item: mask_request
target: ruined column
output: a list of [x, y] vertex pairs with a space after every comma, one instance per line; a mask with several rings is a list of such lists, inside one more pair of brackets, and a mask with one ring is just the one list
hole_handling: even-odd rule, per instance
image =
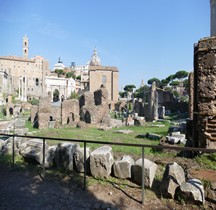
[[213, 37], [205, 38], [201, 39], [194, 47], [194, 103], [193, 110], [194, 132], [194, 147], [200, 147], [216, 149], [216, 36], [211, 36]]

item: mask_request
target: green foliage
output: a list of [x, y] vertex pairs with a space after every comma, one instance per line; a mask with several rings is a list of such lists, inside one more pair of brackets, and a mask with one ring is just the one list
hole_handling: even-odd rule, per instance
[[[79, 128], [69, 128], [49, 129], [39, 130], [33, 134], [37, 136], [60, 138], [78, 139], [83, 140], [91, 140], [109, 142], [135, 143], [138, 143], [158, 145], [159, 141], [153, 141], [148, 139], [142, 138], [136, 138], [141, 133], [153, 133], [165, 136], [167, 135], [168, 128], [170, 124], [168, 123], [164, 123], [165, 127], [151, 127], [155, 123], [151, 123], [144, 126], [129, 126], [131, 127], [125, 126], [121, 127], [121, 130], [126, 130], [131, 129], [133, 132], [126, 135], [119, 133], [114, 132], [120, 128], [115, 128], [105, 131], [100, 130], [96, 128], [90, 128], [82, 129], [81, 133]], [[134, 155], [139, 155], [141, 150], [137, 147], [114, 146], [113, 149], [116, 152], [121, 152]], [[102, 145], [100, 144], [87, 144], [93, 149], [94, 149]], [[50, 141], [47, 141], [49, 145], [58, 144], [59, 141], [48, 140]], [[151, 148], [145, 148], [145, 154], [152, 154]], [[81, 147], [83, 145], [80, 143]]]
[[174, 75], [171, 75], [169, 76], [165, 79], [168, 83], [172, 81], [174, 79]]
[[136, 90], [134, 95], [135, 95], [136, 98], [143, 98], [144, 92], [149, 90], [150, 87], [146, 85], [143, 86]]
[[29, 103], [33, 105], [38, 105], [39, 104], [39, 100], [34, 98], [30, 100], [28, 100], [28, 104]]
[[55, 73], [59, 76], [58, 77], [61, 75], [65, 75], [64, 71], [61, 69], [55, 69]]
[[188, 77], [188, 72], [184, 71], [185, 70], [181, 70], [177, 72], [176, 72], [174, 76], [174, 78], [181, 80], [184, 78]]
[[121, 98], [125, 98], [127, 96], [127, 92], [123, 91], [125, 92], [119, 92], [119, 94]]
[[75, 78], [78, 80], [81, 80], [81, 75], [79, 75]]
[[206, 168], [216, 170], [216, 163], [215, 165], [216, 159], [216, 153], [213, 153], [209, 154], [202, 154], [201, 156], [197, 156], [195, 159], [198, 163]]
[[15, 105], [16, 102], [14, 94], [12, 97], [12, 103], [14, 103]]
[[71, 78], [71, 76], [74, 80], [76, 78], [74, 72], [67, 72], [66, 74], [66, 78]]
[[6, 108], [3, 104], [1, 107], [0, 105], [0, 119], [3, 119], [6, 115]]
[[137, 87], [135, 85], [131, 84], [129, 85], [127, 85], [124, 87], [124, 91], [129, 92], [133, 92], [133, 88], [134, 89]]
[[168, 85], [169, 81], [165, 79], [162, 79], [160, 85], [162, 88], [166, 87]]
[[173, 95], [177, 98], [179, 97], [179, 95], [178, 91], [174, 90], [176, 91], [173, 91]]
[[70, 99], [79, 99], [79, 97], [78, 93], [74, 92], [71, 92], [71, 94], [69, 98]]
[[161, 83], [161, 81], [157, 78], [154, 78], [150, 79], [146, 82], [150, 85], [154, 82], [155, 82], [157, 87], [160, 87]]
[[170, 86], [176, 87], [179, 86], [180, 82], [179, 84], [179, 81], [175, 81], [177, 80], [173, 81], [170, 83]]

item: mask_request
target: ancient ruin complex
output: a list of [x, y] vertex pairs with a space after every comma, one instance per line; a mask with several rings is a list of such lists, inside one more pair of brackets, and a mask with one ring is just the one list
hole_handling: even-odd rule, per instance
[[47, 97], [41, 98], [40, 102], [38, 106], [32, 106], [31, 111], [31, 121], [36, 128], [42, 129], [63, 126], [65, 125], [70, 126], [77, 126], [77, 125], [81, 126], [80, 122], [87, 123], [95, 124], [104, 123], [109, 126], [110, 120], [108, 104], [108, 92], [104, 86], [102, 85], [100, 89], [96, 90], [93, 95], [90, 91], [85, 92], [80, 98], [80, 100], [75, 99], [65, 100], [60, 103], [51, 103], [51, 98]]

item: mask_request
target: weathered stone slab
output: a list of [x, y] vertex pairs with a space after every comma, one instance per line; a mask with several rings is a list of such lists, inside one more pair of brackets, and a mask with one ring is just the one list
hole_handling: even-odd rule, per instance
[[55, 154], [57, 146], [58, 145], [52, 145], [54, 146], [50, 146], [48, 149], [47, 153], [45, 157], [45, 166], [46, 168], [50, 168], [54, 166]]
[[0, 140], [0, 152], [5, 144], [5, 141], [1, 139]]
[[[79, 172], [84, 172], [84, 148], [76, 147], [74, 151], [74, 159], [76, 170]], [[89, 159], [91, 151], [90, 152], [90, 148], [86, 148], [86, 172], [89, 173], [90, 171], [90, 159]]]
[[127, 178], [131, 178], [131, 168], [134, 163], [134, 160], [129, 156], [128, 155], [124, 155], [121, 160], [119, 160], [115, 161], [114, 165], [113, 166], [114, 175], [118, 178], [126, 179]]
[[[23, 157], [32, 159], [37, 161], [38, 163], [43, 164], [43, 141], [40, 139], [32, 139], [22, 145], [22, 148], [20, 148], [20, 153]], [[45, 143], [45, 155], [47, 154], [48, 146], [46, 142]]]
[[151, 133], [146, 133], [145, 136], [145, 138], [147, 138], [151, 140], [160, 140], [162, 136], [157, 134]]
[[205, 202], [205, 197], [204, 188], [201, 181], [198, 179], [191, 179], [186, 182], [184, 182], [180, 185], [180, 189], [182, 193], [182, 194], [187, 202], [195, 203], [198, 202], [204, 204]]
[[165, 172], [164, 171], [161, 187], [161, 191], [163, 195], [163, 196], [167, 197], [174, 198], [177, 187], [181, 185], [181, 184], [185, 182], [185, 175], [184, 171], [181, 166], [174, 162], [175, 163], [168, 164], [166, 165]]
[[79, 144], [68, 143], [64, 143], [62, 144], [58, 144], [55, 153], [55, 161], [57, 168], [63, 168], [67, 170], [73, 170], [73, 159], [74, 151], [76, 147], [79, 147]]
[[117, 130], [114, 132], [119, 133], [128, 134], [134, 132], [131, 130]]
[[18, 119], [20, 118], [16, 119], [15, 124], [15, 128], [24, 128], [26, 123], [25, 120], [26, 119], [20, 119], [22, 118]]
[[[144, 182], [145, 186], [146, 186], [151, 188], [152, 186], [155, 175], [157, 168], [157, 164], [147, 159], [144, 159]], [[132, 175], [134, 182], [140, 185], [142, 184], [142, 158], [139, 158], [132, 167]]]
[[91, 153], [90, 158], [90, 170], [92, 175], [96, 177], [108, 177], [111, 173], [111, 169], [114, 162], [114, 160], [112, 152], [112, 148], [108, 146], [103, 146], [101, 147], [96, 149]]

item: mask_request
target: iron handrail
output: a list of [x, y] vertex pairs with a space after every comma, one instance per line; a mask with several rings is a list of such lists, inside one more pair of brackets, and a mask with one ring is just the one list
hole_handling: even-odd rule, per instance
[[10, 134], [0, 133], [0, 137], [1, 136], [13, 137], [12, 155], [13, 161], [13, 166], [14, 164], [14, 157], [15, 153], [14, 142], [15, 137], [27, 138], [34, 139], [39, 139], [43, 140], [43, 174], [45, 177], [45, 140], [49, 140], [66, 141], [73, 142], [84, 143], [84, 190], [86, 190], [86, 174], [87, 176], [86, 169], [86, 145], [87, 143], [94, 144], [92, 143], [100, 144], [111, 145], [122, 146], [139, 147], [143, 150], [141, 151], [142, 155], [142, 192], [141, 196], [142, 198], [141, 203], [144, 204], [144, 148], [164, 149], [167, 149], [181, 151], [200, 151], [206, 153], [212, 153], [216, 152], [216, 149], [201, 148], [189, 147], [170, 146], [164, 145], [159, 145], [139, 144], [131, 143], [111, 142], [102, 141], [88, 140], [72, 139], [64, 138], [48, 137], [32, 136], [26, 135]]

